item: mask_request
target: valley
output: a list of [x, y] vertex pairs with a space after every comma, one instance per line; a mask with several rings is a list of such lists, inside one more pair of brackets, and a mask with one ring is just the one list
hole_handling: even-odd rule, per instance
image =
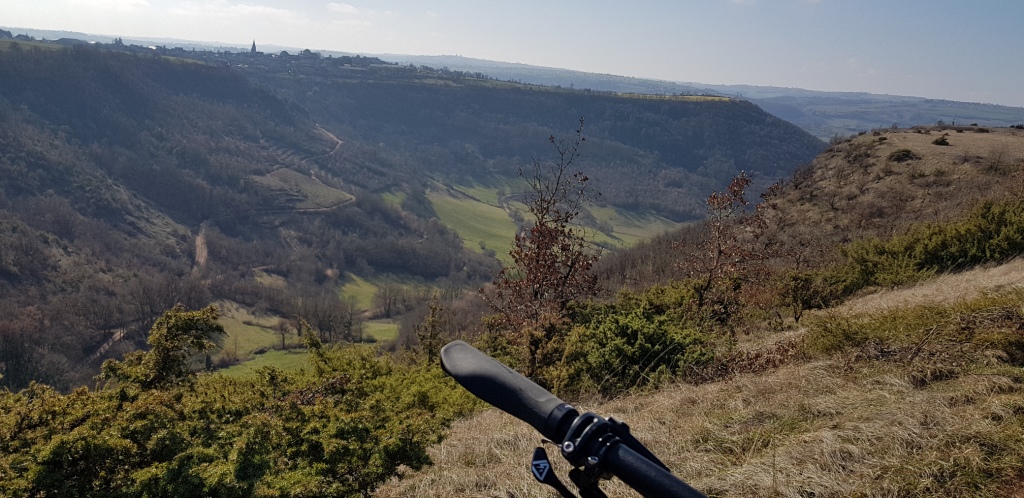
[[[584, 165], [600, 195], [579, 219], [596, 251], [614, 252], [700, 217], [702, 192], [743, 167], [765, 184], [816, 153], [822, 143], [744, 102], [706, 97], [653, 98], [506, 83], [466, 74], [391, 65], [374, 58], [170, 52], [162, 58], [124, 44], [104, 50], [83, 46], [43, 51], [6, 42], [1, 82], [6, 110], [3, 199], [8, 219], [45, 248], [60, 240], [60, 250], [38, 250], [39, 267], [9, 266], [4, 281], [6, 307], [24, 305], [16, 296], [44, 295], [42, 309], [55, 309], [72, 296], [92, 305], [67, 308], [64, 328], [52, 328], [25, 352], [30, 369], [53, 370], [33, 351], [57, 336], [64, 345], [47, 353], [66, 365], [61, 385], [69, 387], [86, 381], [104, 359], [141, 346], [156, 310], [210, 299], [268, 316], [289, 317], [312, 305], [324, 337], [363, 337], [358, 322], [387, 330], [383, 337], [395, 339], [395, 325], [377, 325], [422, 305], [432, 293], [449, 296], [475, 292], [509, 257], [512, 239], [524, 222], [524, 183], [517, 173], [552, 155], [546, 138], [565, 135], [564, 127], [585, 116], [588, 140]], [[237, 362], [276, 344], [265, 326], [261, 344], [242, 337], [230, 355]], [[350, 285], [367, 287], [352, 302], [328, 301]], [[79, 269], [77, 278], [55, 270], [73, 260]], [[5, 376], [11, 387], [25, 386], [28, 377]], [[84, 321], [87, 330], [69, 332]]]
[[[438, 349], [452, 339], [469, 341], [575, 405], [623, 419], [679, 476], [713, 496], [1014, 496], [1024, 467], [1023, 375], [1024, 129], [957, 122], [878, 126], [825, 142], [735, 95], [646, 96], [637, 90], [599, 91], [496, 80], [482, 73], [392, 63], [372, 57], [189, 51], [115, 44], [54, 49], [0, 42], [0, 314], [0, 496], [160, 496], [547, 496], [522, 464], [539, 435], [474, 398], [438, 368]], [[607, 490], [630, 495], [620, 481]]]

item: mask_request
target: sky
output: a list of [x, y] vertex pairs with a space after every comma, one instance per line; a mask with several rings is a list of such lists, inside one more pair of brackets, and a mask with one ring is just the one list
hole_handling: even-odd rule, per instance
[[633, 0], [627, 1], [487, 0], [0, 0], [0, 26], [73, 31], [130, 38], [169, 38], [238, 45], [259, 44], [371, 54], [452, 55], [670, 81], [791, 87], [827, 91], [854, 91], [1024, 106], [1024, 0]]

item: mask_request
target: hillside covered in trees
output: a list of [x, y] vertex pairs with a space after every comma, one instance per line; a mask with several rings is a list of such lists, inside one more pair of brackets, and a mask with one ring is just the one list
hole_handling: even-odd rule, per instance
[[[0, 129], [0, 203], [3, 229], [0, 286], [3, 290], [3, 381], [9, 387], [23, 387], [31, 380], [43, 380], [63, 388], [84, 383], [95, 373], [104, 345], [113, 338], [142, 344], [146, 330], [158, 314], [179, 302], [195, 308], [219, 297], [289, 316], [322, 301], [319, 327], [332, 336], [344, 335], [341, 305], [336, 296], [337, 278], [349, 271], [399, 273], [431, 280], [443, 278], [485, 279], [495, 264], [464, 250], [460, 240], [438, 223], [405, 214], [378, 199], [319, 171], [317, 164], [338, 146], [334, 139], [314, 125], [302, 110], [253, 85], [234, 70], [195, 63], [82, 50], [62, 51], [3, 51], [0, 78], [4, 124]], [[257, 284], [258, 275], [276, 275], [289, 281], [287, 290]]]
[[897, 125], [905, 127], [923, 124], [933, 124], [939, 121], [964, 124], [976, 123], [983, 126], [1004, 127], [1024, 122], [1024, 108], [972, 102], [962, 102], [907, 96], [875, 94], [860, 92], [831, 92], [766, 86], [684, 83], [586, 72], [514, 63], [491, 61], [458, 56], [435, 56], [393, 55], [384, 57], [397, 62], [448, 68], [471, 73], [483, 73], [499, 79], [520, 81], [526, 83], [609, 91], [655, 94], [716, 94], [747, 100], [776, 116], [799, 126], [813, 135], [825, 139], [843, 137], [869, 129]]
[[88, 382], [102, 359], [144, 344], [146, 330], [158, 314], [179, 302], [194, 308], [222, 298], [260, 313], [306, 317], [327, 339], [355, 338], [354, 324], [365, 311], [337, 299], [339, 287], [353, 276], [393, 275], [439, 288], [465, 288], [490, 279], [498, 268], [493, 249], [438, 222], [436, 216], [451, 189], [483, 184], [498, 194], [491, 209], [508, 224], [508, 241], [516, 229], [519, 169], [550, 153], [548, 140], [583, 116], [587, 118], [586, 166], [605, 206], [618, 212], [687, 220], [701, 216], [699, 192], [744, 168], [767, 181], [812, 158], [821, 144], [810, 136], [744, 102], [721, 99], [654, 99], [513, 85], [461, 74], [391, 65], [374, 59], [178, 52], [160, 56], [115, 45], [108, 50], [82, 46], [69, 48], [5, 41], [0, 54], [0, 143], [0, 213], [4, 234], [0, 273], [4, 312], [3, 384], [16, 389], [38, 379], [64, 389]]
[[701, 197], [742, 169], [749, 172], [765, 184], [787, 175], [797, 165], [809, 161], [823, 146], [821, 142], [745, 101], [703, 96], [648, 96], [521, 85], [493, 80], [480, 75], [405, 66], [375, 66], [366, 71], [312, 71], [330, 59], [307, 59], [286, 74], [249, 68], [245, 72], [309, 110], [314, 120], [356, 141], [375, 145], [380, 154], [399, 157], [396, 169], [414, 173], [411, 178], [429, 176], [453, 183], [493, 183], [501, 179], [514, 179], [522, 165], [551, 154], [546, 137], [567, 135], [580, 117], [585, 118], [588, 142], [584, 155], [587, 172], [594, 180], [594, 188], [602, 193], [598, 202], [639, 212], [651, 212], [677, 220], [690, 220], [702, 217]]

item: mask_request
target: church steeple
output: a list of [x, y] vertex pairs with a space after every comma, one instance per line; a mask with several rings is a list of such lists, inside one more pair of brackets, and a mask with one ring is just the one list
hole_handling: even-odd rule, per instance
[[250, 53], [252, 54], [256, 54], [257, 52], [256, 44], [255, 43], [255, 39], [252, 44], [252, 47]]

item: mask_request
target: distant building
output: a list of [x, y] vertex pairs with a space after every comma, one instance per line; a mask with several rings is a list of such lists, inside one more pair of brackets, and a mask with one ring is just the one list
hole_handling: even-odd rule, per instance
[[255, 41], [253, 41], [250, 53], [255, 55], [256, 54], [258, 53], [257, 50], [256, 46]]

